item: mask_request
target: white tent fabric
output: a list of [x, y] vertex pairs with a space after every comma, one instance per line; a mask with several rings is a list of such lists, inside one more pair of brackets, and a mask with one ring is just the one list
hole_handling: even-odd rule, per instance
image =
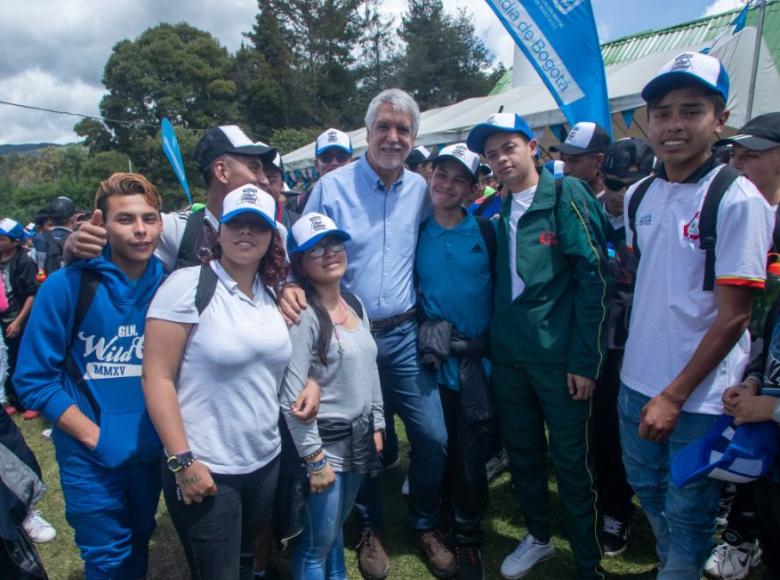
[[[567, 122], [552, 97], [542, 84], [516, 86], [503, 94], [470, 99], [445, 107], [424, 111], [415, 145], [433, 146], [463, 141], [472, 127], [500, 110], [521, 115], [535, 131]], [[698, 51], [705, 47], [710, 43], [667, 52], [653, 53], [639, 59], [608, 66], [606, 70], [610, 108], [613, 115], [613, 133], [616, 138], [626, 136], [643, 136], [645, 132], [645, 115], [640, 112], [629, 130], [622, 121], [620, 112], [637, 109], [645, 105], [640, 93], [642, 88], [662, 66], [676, 55], [686, 50]], [[711, 52], [725, 64], [731, 78], [731, 86], [728, 107], [731, 112], [728, 126], [734, 129], [744, 124], [756, 29], [747, 27], [739, 33], [716, 45]], [[780, 93], [780, 76], [765, 42], [762, 39], [760, 63], [754, 100], [753, 116], [776, 110], [777, 97]], [[314, 158], [314, 142], [284, 156], [285, 170], [290, 171], [312, 168]], [[362, 154], [366, 149], [365, 128], [350, 132], [355, 156]], [[559, 140], [547, 130], [542, 139], [542, 145], [545, 149]]]

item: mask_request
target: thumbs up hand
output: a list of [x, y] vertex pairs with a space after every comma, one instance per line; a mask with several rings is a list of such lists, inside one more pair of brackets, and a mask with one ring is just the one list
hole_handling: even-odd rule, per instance
[[65, 256], [67, 262], [71, 254], [76, 258], [89, 259], [99, 256], [102, 252], [108, 240], [108, 236], [107, 231], [103, 224], [102, 210], [96, 209], [92, 214], [89, 220], [83, 223], [79, 229], [68, 237], [65, 246]]

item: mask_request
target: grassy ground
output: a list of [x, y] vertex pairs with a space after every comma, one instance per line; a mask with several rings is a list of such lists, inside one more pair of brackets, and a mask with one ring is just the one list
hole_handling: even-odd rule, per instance
[[[83, 578], [81, 562], [71, 529], [64, 518], [64, 506], [52, 444], [39, 435], [44, 426], [40, 420], [28, 422], [16, 420], [28, 443], [38, 457], [48, 489], [40, 508], [44, 517], [57, 528], [57, 537], [50, 543], [38, 547], [51, 580], [77, 580]], [[387, 530], [385, 536], [386, 548], [392, 559], [391, 578], [408, 580], [432, 577], [419, 557], [410, 534], [406, 528], [406, 504], [400, 493], [404, 470], [400, 469], [385, 474], [383, 485], [383, 495]], [[519, 538], [526, 533], [517, 505], [511, 494], [510, 478], [506, 473], [491, 482], [490, 508], [485, 523], [486, 538], [483, 556], [487, 579], [500, 578], [498, 571], [503, 557], [514, 549]], [[161, 499], [157, 519], [158, 527], [152, 539], [149, 580], [176, 580], [189, 578], [183, 554], [164, 504]], [[632, 541], [629, 549], [621, 558], [605, 560], [604, 565], [607, 571], [622, 578], [652, 578], [656, 562], [653, 549], [654, 542], [646, 522], [640, 513], [635, 519]], [[555, 557], [539, 565], [526, 577], [530, 580], [554, 580], [574, 577], [574, 569], [571, 552], [563, 534], [555, 480], [551, 477], [550, 488], [556, 523], [553, 540], [557, 549]], [[346, 556], [350, 578], [359, 579], [354, 549], [348, 548]], [[355, 546], [356, 529], [347, 527], [347, 546]], [[403, 439], [404, 458], [406, 447], [404, 433], [399, 423], [399, 434]], [[759, 578], [755, 571], [750, 578]]]

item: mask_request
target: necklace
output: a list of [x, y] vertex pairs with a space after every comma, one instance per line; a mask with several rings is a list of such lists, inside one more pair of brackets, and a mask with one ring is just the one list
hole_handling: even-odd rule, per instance
[[339, 301], [339, 306], [342, 312], [343, 312], [343, 316], [340, 320], [336, 320], [334, 316], [330, 316], [334, 326], [333, 331], [337, 344], [337, 352], [341, 355], [344, 351], [344, 349], [339, 336], [338, 327], [343, 325], [347, 323], [348, 319], [348, 312], [345, 304], [342, 298], [340, 296]]

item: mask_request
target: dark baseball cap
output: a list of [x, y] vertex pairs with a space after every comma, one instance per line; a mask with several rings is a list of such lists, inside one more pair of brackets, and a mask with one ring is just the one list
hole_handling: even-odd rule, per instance
[[567, 155], [573, 156], [591, 153], [604, 153], [611, 142], [611, 138], [605, 130], [595, 123], [591, 122], [579, 122], [572, 127], [567, 136], [565, 142], [558, 145], [551, 146], [549, 151], [558, 152]]
[[632, 180], [644, 177], [651, 173], [655, 164], [655, 155], [653, 150], [647, 142], [641, 139], [631, 138], [624, 138], [610, 145], [606, 150], [602, 170], [605, 175], [612, 176], [622, 179], [628, 179]]
[[405, 161], [409, 167], [413, 168], [420, 164], [430, 161], [432, 154], [426, 147], [422, 146], [416, 146], [410, 153], [407, 157]]
[[196, 147], [194, 153], [199, 165], [200, 171], [203, 172], [219, 157], [226, 154], [234, 154], [260, 157], [265, 161], [272, 162], [277, 153], [275, 149], [261, 142], [254, 143], [237, 125], [227, 125], [211, 129], [201, 138]]
[[69, 220], [77, 211], [75, 203], [69, 198], [61, 195], [50, 203], [45, 210], [48, 216], [56, 221], [57, 218]]
[[775, 148], [780, 146], [780, 112], [774, 112], [758, 116], [754, 118], [741, 128], [735, 136], [718, 141], [715, 146], [727, 145], [728, 144], [739, 145], [755, 151], [763, 151]]

